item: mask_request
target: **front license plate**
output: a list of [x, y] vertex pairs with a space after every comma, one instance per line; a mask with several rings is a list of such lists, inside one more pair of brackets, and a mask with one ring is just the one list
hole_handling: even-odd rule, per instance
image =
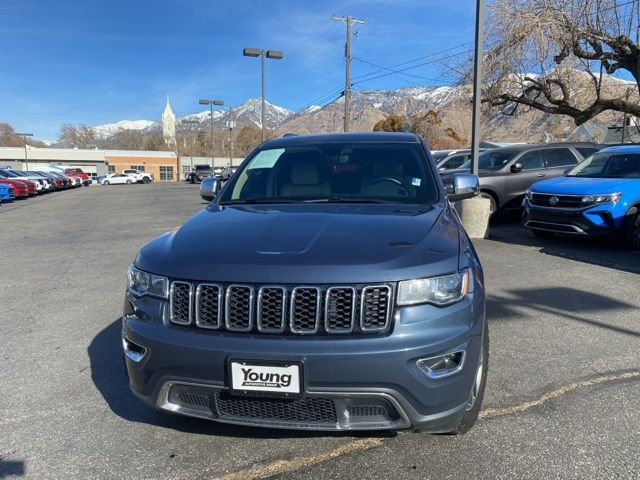
[[271, 362], [235, 360], [230, 360], [229, 372], [230, 380], [230, 393], [235, 394], [284, 397], [296, 396], [302, 393], [302, 367], [300, 362]]

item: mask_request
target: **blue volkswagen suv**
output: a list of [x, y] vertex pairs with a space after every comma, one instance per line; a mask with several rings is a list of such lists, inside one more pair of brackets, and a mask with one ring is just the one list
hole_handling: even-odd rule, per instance
[[528, 189], [523, 205], [525, 210], [524, 223], [537, 237], [548, 237], [557, 233], [577, 235], [617, 235], [629, 248], [640, 249], [640, 145], [611, 147], [604, 149], [585, 160], [568, 172], [565, 176], [536, 183]]
[[[122, 341], [131, 390], [138, 399], [163, 411], [241, 425], [320, 430], [411, 429], [434, 432], [465, 433], [477, 419], [485, 387], [488, 359], [488, 337], [482, 268], [474, 249], [447, 197], [425, 142], [411, 134], [371, 133], [289, 137], [270, 140], [251, 153], [209, 206], [181, 226], [144, 246], [129, 269], [122, 328]], [[454, 180], [452, 200], [467, 198], [479, 193], [477, 177], [460, 173]]]

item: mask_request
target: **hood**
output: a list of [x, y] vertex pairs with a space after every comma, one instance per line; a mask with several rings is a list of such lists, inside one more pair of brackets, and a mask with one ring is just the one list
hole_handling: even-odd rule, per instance
[[617, 193], [622, 189], [629, 188], [630, 182], [636, 182], [640, 186], [640, 180], [634, 179], [606, 178], [557, 177], [555, 178], [535, 183], [531, 188], [531, 192], [564, 195], [579, 195], [600, 194]]
[[181, 227], [158, 238], [144, 247], [136, 258], [136, 265], [143, 270], [175, 278], [205, 281], [271, 283], [357, 283], [390, 281], [449, 273], [458, 270], [459, 235], [457, 222], [444, 206], [354, 205], [337, 204], [323, 205], [293, 205], [210, 206], [193, 217]]

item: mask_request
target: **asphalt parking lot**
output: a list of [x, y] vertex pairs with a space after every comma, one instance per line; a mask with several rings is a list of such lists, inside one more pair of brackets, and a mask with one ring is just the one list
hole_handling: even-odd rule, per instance
[[228, 426], [160, 413], [139, 404], [129, 392], [122, 365], [119, 332], [126, 269], [141, 246], [159, 234], [177, 227], [205, 205], [198, 196], [198, 186], [152, 184], [87, 188], [0, 206], [0, 359], [0, 478], [23, 476], [27, 478], [236, 479], [269, 478], [414, 478], [418, 479], [505, 478], [640, 478], [640, 283], [640, 252], [623, 251], [605, 241], [537, 240], [509, 219], [493, 223], [490, 239], [475, 241], [485, 269], [491, 338], [489, 379], [481, 419], [467, 435], [456, 437], [408, 433], [360, 435], [293, 432]]

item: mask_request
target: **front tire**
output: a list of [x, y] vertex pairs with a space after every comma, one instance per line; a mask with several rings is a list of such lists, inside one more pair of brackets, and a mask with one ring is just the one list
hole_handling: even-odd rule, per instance
[[498, 210], [498, 206], [497, 201], [493, 195], [485, 191], [481, 191], [479, 195], [483, 198], [486, 198], [490, 200], [490, 217], [492, 217], [496, 214]]
[[489, 356], [489, 335], [488, 326], [485, 319], [485, 327], [480, 361], [476, 373], [476, 377], [469, 396], [466, 410], [455, 429], [448, 433], [452, 435], [462, 435], [469, 431], [473, 426], [477, 420], [482, 405], [486, 384]]
[[633, 207], [629, 212], [625, 218], [622, 233], [624, 246], [629, 249], [636, 250], [640, 249], [640, 211], [637, 207]]
[[126, 184], [128, 185], [132, 184], [132, 181], [130, 180], [126, 180]]
[[148, 177], [144, 177], [142, 181], [142, 183], [146, 184], [150, 183], [150, 179]]

